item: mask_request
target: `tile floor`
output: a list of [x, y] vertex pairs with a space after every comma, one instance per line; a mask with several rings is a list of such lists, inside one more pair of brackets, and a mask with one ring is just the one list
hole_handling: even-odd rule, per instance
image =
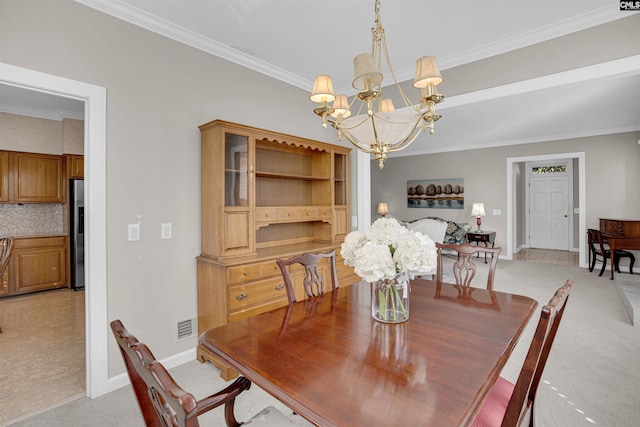
[[522, 260], [532, 262], [551, 264], [559, 265], [578, 266], [579, 253], [577, 252], [544, 249], [526, 248], [516, 253], [513, 254], [513, 260]]

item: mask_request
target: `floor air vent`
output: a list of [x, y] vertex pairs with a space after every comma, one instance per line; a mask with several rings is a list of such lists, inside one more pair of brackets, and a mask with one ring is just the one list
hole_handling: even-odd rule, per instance
[[193, 336], [194, 334], [194, 319], [190, 318], [189, 319], [181, 320], [177, 322], [177, 342]]

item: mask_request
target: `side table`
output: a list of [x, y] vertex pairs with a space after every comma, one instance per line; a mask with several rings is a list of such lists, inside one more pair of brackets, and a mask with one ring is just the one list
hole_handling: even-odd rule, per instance
[[[466, 235], [467, 240], [470, 244], [475, 241], [477, 246], [482, 242], [487, 249], [490, 243], [492, 249], [494, 247], [495, 241], [496, 232], [490, 231], [469, 231]], [[485, 258], [484, 262], [487, 263], [486, 256], [485, 252]], [[479, 257], [479, 252], [476, 256]]]

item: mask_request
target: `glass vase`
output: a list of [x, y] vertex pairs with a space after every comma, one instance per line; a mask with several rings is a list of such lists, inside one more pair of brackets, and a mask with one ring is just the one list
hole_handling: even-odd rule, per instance
[[402, 323], [409, 319], [409, 281], [400, 281], [395, 279], [372, 282], [372, 288], [371, 309], [372, 317], [377, 321], [385, 323]]

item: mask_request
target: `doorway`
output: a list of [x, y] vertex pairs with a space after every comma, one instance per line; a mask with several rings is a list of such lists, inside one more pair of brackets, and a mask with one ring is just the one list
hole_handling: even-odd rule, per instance
[[106, 88], [51, 75], [7, 64], [0, 63], [0, 84], [4, 84], [80, 100], [85, 103], [85, 127], [84, 131], [86, 176], [86, 215], [87, 231], [85, 243], [86, 255], [85, 262], [87, 287], [85, 293], [85, 332], [86, 394], [93, 399], [116, 388], [108, 384], [108, 348], [106, 266]]
[[573, 211], [572, 207], [573, 193], [573, 171], [571, 159], [560, 159], [549, 162], [526, 162], [525, 167], [527, 182], [525, 188], [527, 205], [525, 211], [525, 221], [527, 228], [527, 248], [550, 249], [567, 251], [573, 249], [572, 238], [573, 215], [568, 214]]
[[568, 214], [574, 216], [573, 226], [575, 243], [572, 249], [577, 245], [580, 267], [587, 267], [586, 246], [586, 187], [585, 152], [576, 152], [574, 153], [563, 153], [507, 158], [506, 166], [507, 188], [507, 240], [505, 258], [511, 260], [518, 248], [525, 246], [526, 239], [524, 214], [525, 196], [524, 184], [520, 185], [522, 181], [526, 182], [523, 171], [526, 162], [544, 162], [557, 161], [561, 159], [570, 159], [574, 164], [573, 174], [575, 192], [574, 197], [573, 211]]

